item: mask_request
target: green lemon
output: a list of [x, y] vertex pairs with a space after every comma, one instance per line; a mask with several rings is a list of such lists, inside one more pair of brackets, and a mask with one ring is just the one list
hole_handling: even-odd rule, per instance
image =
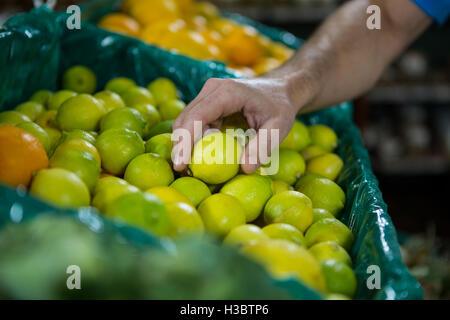
[[233, 177], [238, 173], [240, 164], [239, 162], [242, 154], [242, 148], [235, 138], [222, 132], [215, 132], [205, 136], [195, 144], [192, 154], [191, 162], [189, 166], [193, 176], [209, 184], [219, 184], [227, 181]]
[[266, 203], [272, 195], [271, 179], [256, 174], [250, 175], [245, 175], [241, 174], [236, 176], [225, 184], [219, 192], [233, 196], [240, 201], [246, 212], [246, 221], [250, 222], [256, 219], [262, 212]]
[[154, 99], [152, 95], [146, 88], [140, 87], [134, 86], [136, 87], [132, 87], [127, 90], [122, 94], [122, 98], [124, 101], [126, 106], [129, 107], [133, 107], [134, 105], [141, 104], [149, 104], [154, 105], [155, 103]]
[[211, 195], [211, 192], [206, 184], [200, 180], [192, 177], [182, 177], [175, 180], [170, 186], [176, 189], [182, 193], [190, 200], [192, 204], [196, 207], [205, 199]]
[[65, 141], [58, 146], [55, 151], [55, 152], [59, 152], [62, 150], [73, 149], [86, 151], [93, 155], [99, 166], [101, 166], [101, 159], [98, 151], [96, 147], [92, 144], [85, 140], [78, 138], [73, 138], [75, 139], [70, 139]]
[[263, 227], [262, 231], [268, 236], [272, 239], [277, 239], [286, 240], [294, 243], [301, 246], [306, 247], [306, 243], [302, 232], [293, 226], [289, 224], [283, 223], [273, 223]]
[[313, 180], [317, 178], [324, 178], [320, 175], [315, 173], [307, 173], [300, 178], [295, 185], [295, 189], [297, 190], [302, 187], [311, 180]]
[[224, 239], [223, 243], [226, 245], [239, 247], [244, 244], [254, 241], [268, 240], [269, 238], [258, 226], [250, 224], [244, 224], [246, 225], [241, 225], [232, 229]]
[[30, 189], [31, 194], [45, 201], [62, 208], [71, 208], [89, 206], [90, 202], [90, 194], [88, 188], [80, 178], [75, 174], [67, 170], [59, 168], [52, 168], [40, 170], [33, 179]]
[[318, 221], [312, 225], [307, 231], [305, 235], [305, 239], [308, 247], [310, 247], [317, 243], [330, 241], [335, 242], [341, 246], [348, 251], [351, 249], [353, 243], [354, 237], [352, 233], [345, 224], [338, 220], [334, 218], [326, 218]]
[[55, 92], [50, 98], [48, 102], [48, 109], [51, 110], [58, 110], [63, 103], [69, 99], [77, 95], [77, 93], [71, 90], [62, 90]]
[[152, 105], [143, 103], [144, 104], [137, 104], [131, 107], [132, 108], [138, 111], [144, 118], [146, 122], [146, 127], [145, 131], [147, 132], [158, 123], [161, 121], [161, 116], [156, 108]]
[[340, 261], [329, 259], [321, 262], [321, 267], [326, 280], [327, 292], [334, 294], [340, 294], [346, 296], [350, 298], [354, 297], [357, 289], [357, 280], [353, 270], [346, 264]]
[[241, 252], [246, 255], [265, 266], [272, 276], [276, 278], [283, 279], [293, 277], [303, 282], [307, 285], [322, 292], [326, 291], [326, 284], [324, 275], [319, 264], [309, 252], [304, 248], [286, 240], [268, 240], [266, 241], [258, 241], [247, 243], [242, 247]]
[[129, 183], [125, 181], [125, 180], [118, 177], [112, 176], [107, 176], [98, 179], [94, 189], [94, 194], [96, 194], [107, 188], [111, 185], [117, 185], [115, 184], [122, 185], [129, 185]]
[[87, 131], [95, 131], [98, 127], [99, 123], [105, 112], [103, 105], [96, 99], [90, 95], [86, 94], [80, 94], [65, 101], [59, 108], [56, 118], [56, 122], [59, 126], [61, 130], [68, 131], [76, 129], [79, 129]]
[[35, 123], [31, 122], [22, 122], [15, 126], [26, 131], [30, 133], [34, 136], [39, 140], [46, 151], [48, 155], [49, 154], [51, 150], [51, 142], [49, 136], [45, 130]]
[[16, 111], [20, 112], [27, 116], [30, 120], [35, 121], [38, 117], [42, 115], [45, 110], [44, 106], [41, 104], [36, 102], [30, 101], [21, 104], [16, 107], [15, 110]]
[[51, 127], [59, 130], [59, 129], [55, 121], [57, 113], [57, 110], [46, 110], [48, 111], [44, 111], [35, 121], [35, 123], [39, 125], [43, 128]]
[[[141, 191], [136, 187], [131, 185], [125, 181], [121, 179], [123, 181], [113, 181], [109, 180], [104, 183], [95, 191], [94, 196], [91, 204], [101, 212], [106, 212], [107, 207], [122, 195], [130, 193], [137, 193]], [[103, 178], [98, 180], [99, 182], [107, 178]], [[114, 177], [107, 177], [110, 178], [116, 178]]]
[[125, 107], [121, 107], [113, 110], [108, 113], [101, 119], [100, 124], [100, 133], [110, 129], [126, 129], [137, 132], [141, 137], [144, 133], [145, 121], [141, 114], [137, 110], [130, 108]]
[[72, 172], [76, 174], [86, 185], [91, 192], [93, 191], [99, 177], [100, 173], [100, 167], [94, 157], [89, 152], [81, 150], [71, 149], [67, 149], [65, 150], [60, 150], [54, 153], [49, 162], [49, 167], [54, 168], [62, 168]]
[[295, 189], [301, 192], [308, 196], [311, 200], [314, 208], [319, 208], [327, 210], [335, 216], [337, 216], [344, 207], [345, 203], [345, 194], [343, 190], [336, 183], [329, 179], [320, 177], [315, 177], [317, 178], [310, 179], [304, 183], [301, 184]]
[[80, 93], [84, 93], [91, 94], [95, 92], [97, 81], [95, 74], [88, 68], [81, 65], [77, 65], [72, 67], [65, 71], [62, 78], [62, 88], [67, 90], [71, 90]]
[[169, 79], [160, 77], [156, 79], [149, 84], [147, 88], [153, 95], [157, 105], [169, 100], [176, 99], [178, 97], [177, 93], [177, 89], [174, 83]]
[[118, 198], [107, 206], [106, 215], [110, 216], [130, 224], [140, 227], [157, 235], [161, 236], [165, 236], [169, 234], [170, 226], [170, 218], [163, 203], [156, 196], [146, 193], [126, 193]]
[[165, 134], [161, 134], [154, 136], [147, 141], [145, 145], [147, 154], [148, 153], [154, 153], [159, 155], [166, 160], [170, 162], [171, 162], [171, 154], [173, 146], [173, 143], [171, 137], [171, 133], [163, 133]]
[[125, 106], [125, 104], [120, 95], [114, 92], [107, 90], [103, 91], [101, 91], [96, 93], [94, 96], [103, 106], [105, 110], [105, 114], [115, 109], [120, 108]]
[[47, 90], [40, 90], [38, 91], [37, 91], [31, 96], [29, 100], [32, 101], [36, 102], [44, 106], [44, 108], [48, 108], [48, 104], [53, 94], [51, 91]]
[[15, 126], [20, 123], [25, 122], [29, 122], [32, 120], [25, 115], [24, 114], [17, 111], [5, 111], [0, 113], [0, 125], [8, 125]]
[[272, 189], [272, 191], [274, 195], [280, 193], [284, 191], [288, 191], [293, 190], [292, 186], [291, 186], [285, 182], [280, 180], [272, 180], [272, 185], [271, 183]]
[[126, 91], [131, 88], [136, 86], [136, 84], [134, 80], [128, 78], [122, 77], [118, 77], [110, 80], [106, 83], [105, 90], [111, 91], [121, 95]]
[[315, 157], [307, 162], [306, 173], [314, 173], [319, 174], [331, 180], [335, 180], [339, 175], [343, 167], [343, 162], [339, 156], [332, 153], [328, 153]]
[[76, 129], [74, 130], [68, 131], [64, 131], [61, 138], [59, 142], [61, 144], [69, 140], [76, 139], [81, 139], [86, 141], [92, 144], [94, 146], [96, 142], [96, 138], [90, 133], [86, 131], [80, 129]]
[[174, 100], [169, 100], [161, 103], [159, 106], [159, 112], [163, 121], [168, 120], [175, 120], [184, 109], [186, 105], [183, 101], [176, 99], [172, 99]]
[[168, 121], [163, 121], [158, 123], [152, 127], [146, 127], [146, 130], [144, 136], [147, 140], [148, 139], [156, 135], [166, 133], [171, 133], [173, 130], [173, 125], [174, 121], [172, 120], [166, 120]]
[[105, 171], [115, 175], [119, 175], [123, 174], [129, 162], [136, 157], [145, 152], [145, 145], [138, 133], [125, 129], [111, 129], [105, 131], [98, 136], [96, 145], [100, 154], [102, 161], [102, 166]]
[[[278, 169], [276, 173], [269, 176], [275, 180], [280, 180], [285, 182], [290, 185], [293, 185], [300, 177], [305, 171], [305, 162], [299, 153], [295, 151], [287, 149], [279, 149], [279, 154], [278, 158], [272, 154], [271, 166], [277, 166], [278, 163]], [[266, 168], [261, 166], [261, 174], [264, 175], [266, 174]]]
[[292, 128], [286, 137], [280, 145], [280, 149], [290, 149], [299, 152], [306, 148], [311, 142], [309, 134], [308, 129], [301, 121], [296, 120]]
[[314, 145], [310, 145], [302, 151], [301, 150], [301, 154], [305, 161], [308, 161], [313, 158], [327, 153], [327, 151], [321, 147]]
[[49, 138], [50, 144], [50, 151], [47, 153], [51, 156], [56, 148], [57, 147], [62, 135], [60, 131], [57, 129], [49, 127], [44, 127], [43, 129], [47, 134]]
[[322, 219], [327, 218], [334, 218], [334, 216], [328, 211], [324, 209], [318, 208], [313, 208], [313, 218], [314, 216], [313, 223], [314, 223]]
[[157, 187], [152, 187], [145, 191], [152, 194], [153, 194], [166, 204], [173, 203], [184, 203], [191, 206], [192, 207], [194, 207], [191, 201], [182, 193], [176, 189], [172, 187], [168, 186], [155, 186]]
[[159, 186], [167, 186], [174, 180], [174, 176], [171, 167], [167, 161], [159, 155], [150, 153], [144, 153], [134, 158], [128, 165], [125, 171], [124, 179], [142, 190], [146, 190], [152, 187]]
[[171, 224], [169, 232], [169, 237], [177, 237], [187, 235], [202, 235], [204, 232], [204, 226], [203, 222], [195, 208], [185, 203], [179, 202], [172, 203], [166, 204], [166, 208], [169, 215], [170, 220]]
[[336, 147], [338, 142], [338, 138], [335, 132], [329, 127], [324, 125], [319, 124], [317, 125], [313, 125], [309, 126], [309, 132], [312, 144], [320, 147], [329, 152], [333, 151]]
[[312, 224], [313, 220], [312, 206], [311, 201], [308, 197], [301, 193], [296, 191], [285, 191], [275, 195], [266, 203], [264, 210], [264, 219], [267, 224], [276, 223], [286, 223], [292, 225], [302, 232], [303, 232]]
[[207, 198], [199, 205], [198, 210], [199, 213], [204, 222], [205, 228], [208, 232], [219, 237], [224, 237], [235, 227], [245, 224], [245, 210], [237, 199], [229, 195], [218, 193]]
[[336, 243], [331, 241], [327, 242], [321, 242], [317, 243], [309, 248], [310, 253], [320, 262], [331, 259], [335, 259], [344, 263], [351, 267], [352, 263], [351, 258], [345, 249]]

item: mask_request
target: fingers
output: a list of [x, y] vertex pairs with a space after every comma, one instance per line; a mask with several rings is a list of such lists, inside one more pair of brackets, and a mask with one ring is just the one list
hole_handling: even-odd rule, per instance
[[[239, 111], [243, 106], [244, 97], [242, 97], [240, 91], [232, 79], [210, 79], [205, 84], [199, 95], [186, 107], [174, 123], [174, 135], [182, 137], [179, 139], [175, 139], [172, 156], [175, 171], [183, 171], [189, 163], [192, 147], [195, 141], [201, 138], [203, 132], [207, 125], [217, 126], [218, 122], [222, 117]], [[185, 132], [182, 134], [176, 133], [177, 130]]]
[[280, 133], [280, 124], [278, 119], [270, 119], [260, 127], [255, 137], [249, 141], [241, 158], [241, 166], [243, 173], [250, 174], [256, 171], [260, 165], [265, 164], [269, 161], [269, 158], [273, 150], [279, 146], [280, 140], [282, 133]]

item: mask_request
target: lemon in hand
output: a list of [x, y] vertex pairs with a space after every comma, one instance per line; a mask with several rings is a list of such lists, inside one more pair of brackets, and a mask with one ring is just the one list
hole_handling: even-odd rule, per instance
[[202, 218], [207, 231], [219, 237], [224, 237], [235, 227], [245, 224], [245, 211], [240, 202], [235, 198], [229, 195], [218, 193], [207, 198], [199, 205], [198, 210]]
[[206, 184], [200, 180], [192, 177], [182, 177], [175, 180], [170, 186], [174, 188], [182, 193], [190, 200], [192, 204], [196, 207], [205, 199], [211, 196], [211, 192]]
[[302, 193], [295, 191], [287, 191], [274, 195], [266, 204], [264, 210], [264, 219], [267, 224], [276, 223], [284, 223], [292, 225], [302, 232], [303, 232], [311, 225], [313, 221], [312, 204], [310, 199]]
[[352, 233], [345, 224], [338, 220], [334, 218], [326, 218], [318, 221], [312, 225], [307, 231], [305, 235], [305, 238], [307, 246], [310, 247], [317, 243], [330, 241], [335, 242], [341, 246], [348, 251], [351, 249], [353, 243], [354, 237]]
[[315, 157], [307, 162], [306, 173], [315, 173], [327, 178], [331, 180], [335, 180], [339, 175], [343, 167], [343, 162], [339, 156], [335, 154], [331, 153], [328, 153]]
[[242, 152], [242, 148], [234, 137], [221, 132], [215, 132], [205, 136], [196, 143], [193, 150], [191, 160], [189, 167], [193, 176], [209, 184], [219, 184], [227, 181], [236, 175], [239, 170], [239, 164]]
[[224, 185], [219, 192], [233, 196], [241, 202], [246, 212], [246, 221], [249, 222], [255, 220], [263, 210], [264, 206], [272, 195], [271, 180], [269, 178], [255, 174], [251, 175], [244, 175], [242, 174], [235, 177]]
[[319, 264], [310, 253], [306, 249], [286, 240], [269, 240], [267, 241], [258, 241], [245, 244], [241, 249], [242, 253], [246, 255], [265, 266], [274, 277], [282, 279], [292, 277], [296, 278], [303, 282], [307, 285], [320, 291], [326, 291], [325, 277]]
[[268, 240], [269, 238], [258, 226], [250, 224], [245, 224], [247, 225], [242, 225], [235, 228], [231, 230], [225, 238], [223, 242], [225, 245], [236, 246], [240, 246], [247, 243], [254, 241]]

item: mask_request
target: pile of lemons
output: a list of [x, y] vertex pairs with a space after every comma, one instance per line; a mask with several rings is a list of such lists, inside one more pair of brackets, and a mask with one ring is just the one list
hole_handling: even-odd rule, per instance
[[178, 96], [177, 88], [169, 79], [157, 78], [146, 87], [140, 87], [131, 79], [120, 77], [109, 80], [102, 91], [96, 92], [97, 82], [95, 74], [85, 66], [75, 66], [64, 72], [61, 91], [40, 90], [13, 110], [0, 113], [0, 182], [13, 186], [23, 185], [32, 195], [61, 208], [94, 207], [103, 214], [113, 219], [131, 224], [162, 237], [200, 236], [207, 234], [232, 247], [265, 266], [273, 276], [279, 278], [294, 277], [322, 293], [337, 294], [339, 298], [350, 298], [354, 296], [357, 284], [349, 254], [353, 243], [353, 234], [337, 217], [345, 206], [346, 194], [336, 182], [343, 168], [343, 162], [334, 151], [338, 143], [338, 137], [332, 129], [321, 124], [307, 126], [297, 120], [271, 161], [277, 161], [278, 172], [267, 176], [267, 164], [251, 175], [239, 173], [239, 161], [247, 140], [229, 134], [225, 129], [242, 128], [242, 120], [224, 121], [225, 127], [203, 136], [194, 146], [187, 172], [181, 174], [172, 170], [172, 123], [185, 106]]
[[293, 51], [284, 45], [273, 41], [262, 35], [254, 28], [241, 25], [230, 19], [221, 17], [218, 9], [212, 4], [208, 2], [195, 2], [191, 0], [125, 0], [122, 4], [121, 13], [112, 13], [105, 16], [97, 23], [101, 27], [116, 32], [139, 38], [148, 43], [160, 46], [167, 49], [202, 60], [206, 59], [226, 62], [229, 67], [239, 70], [248, 75], [262, 74], [277, 67], [291, 57]]

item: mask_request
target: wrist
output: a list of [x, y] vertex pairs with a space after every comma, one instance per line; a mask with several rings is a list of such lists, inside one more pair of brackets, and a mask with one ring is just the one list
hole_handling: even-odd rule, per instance
[[308, 72], [303, 70], [296, 72], [290, 73], [285, 80], [286, 92], [288, 96], [290, 102], [294, 108], [296, 113], [299, 113], [303, 109], [308, 107], [312, 105], [317, 98], [320, 91], [320, 85], [315, 76]]

